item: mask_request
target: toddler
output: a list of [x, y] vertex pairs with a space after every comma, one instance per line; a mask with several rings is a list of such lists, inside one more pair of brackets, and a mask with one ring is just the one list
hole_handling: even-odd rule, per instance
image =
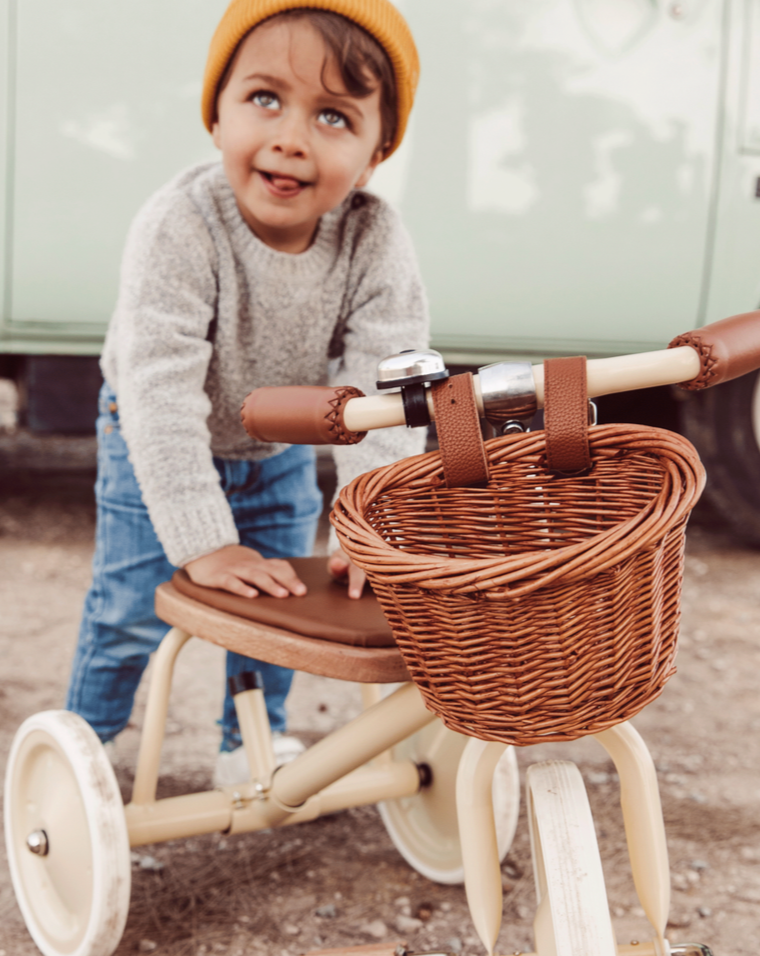
[[[148, 200], [131, 227], [124, 254], [119, 295], [101, 358], [105, 382], [100, 397], [96, 549], [66, 706], [84, 717], [107, 744], [126, 726], [143, 669], [168, 628], [153, 614], [153, 589], [181, 566], [196, 583], [252, 598], [263, 592], [284, 598], [306, 592], [286, 558], [311, 554], [321, 503], [312, 448], [252, 442], [239, 423], [240, 401], [255, 386], [300, 384], [351, 384], [373, 392], [377, 361], [391, 352], [427, 346], [428, 309], [411, 245], [397, 215], [383, 200], [363, 191], [376, 167], [401, 143], [419, 77], [417, 53], [407, 25], [390, 0], [232, 0], [212, 39], [203, 83], [202, 114], [222, 161], [185, 170]], [[397, 428], [371, 434], [361, 445], [334, 448], [339, 487], [366, 470], [420, 451], [423, 435]], [[300, 741], [286, 735], [285, 703], [293, 671], [227, 653], [227, 677], [250, 669], [262, 672], [278, 763], [288, 761], [303, 749]], [[227, 692], [215, 784], [233, 784], [249, 778], [233, 702]], [[360, 596], [364, 576], [336, 549], [329, 560], [333, 575], [347, 577], [350, 597]]]

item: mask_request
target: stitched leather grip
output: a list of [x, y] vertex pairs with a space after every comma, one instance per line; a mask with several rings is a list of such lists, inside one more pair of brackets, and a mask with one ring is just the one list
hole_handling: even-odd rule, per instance
[[467, 372], [432, 384], [432, 388], [436, 425], [446, 484], [448, 488], [485, 484], [488, 479], [488, 465], [480, 427], [480, 420], [475, 398], [472, 373]]
[[678, 336], [669, 343], [669, 348], [689, 345], [699, 353], [701, 365], [700, 374], [693, 380], [679, 385], [686, 390], [701, 390], [744, 375], [760, 367], [760, 312], [756, 311], [734, 316]]
[[349, 386], [334, 388], [323, 386], [280, 386], [276, 387], [262, 387], [251, 392], [246, 398], [241, 409], [241, 421], [249, 436], [259, 441], [317, 445], [330, 444], [356, 444], [365, 437], [366, 432], [351, 432], [346, 429], [343, 420], [343, 409], [350, 399], [365, 395], [360, 390]]
[[588, 399], [586, 383], [586, 360], [584, 356], [551, 359], [544, 361], [544, 414], [548, 465], [551, 470], [565, 474], [573, 474], [587, 470], [591, 464], [588, 440]]

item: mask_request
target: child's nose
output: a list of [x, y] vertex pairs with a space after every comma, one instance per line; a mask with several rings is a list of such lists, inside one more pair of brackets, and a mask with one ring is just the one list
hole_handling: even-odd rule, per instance
[[274, 150], [286, 156], [295, 157], [305, 157], [308, 152], [308, 133], [305, 122], [299, 117], [291, 115], [283, 118], [276, 131], [274, 141], [272, 145]]

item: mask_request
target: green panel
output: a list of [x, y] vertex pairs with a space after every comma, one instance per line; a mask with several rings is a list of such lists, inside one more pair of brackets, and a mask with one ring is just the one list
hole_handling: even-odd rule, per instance
[[423, 73], [409, 141], [377, 176], [375, 188], [396, 200], [413, 235], [430, 296], [435, 339], [449, 348], [515, 348], [527, 340], [539, 348], [558, 340], [647, 346], [663, 342], [698, 319], [708, 231], [720, 74], [722, 0], [689, 0], [675, 5], [639, 0], [409, 0], [401, 5], [419, 42]]
[[199, 118], [199, 95], [207, 45], [227, 0], [133, 0], [129, 4], [112, 0], [26, 0], [19, 5], [13, 282], [11, 316], [17, 328], [25, 323], [91, 323], [102, 331], [114, 306], [120, 257], [128, 224], [148, 195], [184, 167], [216, 155]]
[[724, 142], [709, 300], [706, 319], [711, 321], [760, 307], [760, 101], [757, 88], [760, 81], [760, 0], [734, 0], [732, 7], [732, 28], [726, 101]]
[[8, 162], [10, 145], [9, 134], [10, 118], [9, 114], [10, 98], [9, 84], [12, 79], [14, 67], [10, 44], [11, 12], [10, 0], [0, 0], [0, 343], [2, 343], [3, 333], [2, 329], [7, 307], [6, 298], [6, 284], [7, 262], [9, 251], [8, 233], [10, 228], [10, 216], [9, 201], [12, 184]]

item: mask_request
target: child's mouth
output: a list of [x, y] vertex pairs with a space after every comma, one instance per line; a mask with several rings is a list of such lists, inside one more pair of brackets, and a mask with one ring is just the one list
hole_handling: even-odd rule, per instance
[[291, 197], [298, 194], [310, 184], [299, 180], [294, 177], [273, 172], [259, 170], [259, 174], [270, 192], [279, 197]]

